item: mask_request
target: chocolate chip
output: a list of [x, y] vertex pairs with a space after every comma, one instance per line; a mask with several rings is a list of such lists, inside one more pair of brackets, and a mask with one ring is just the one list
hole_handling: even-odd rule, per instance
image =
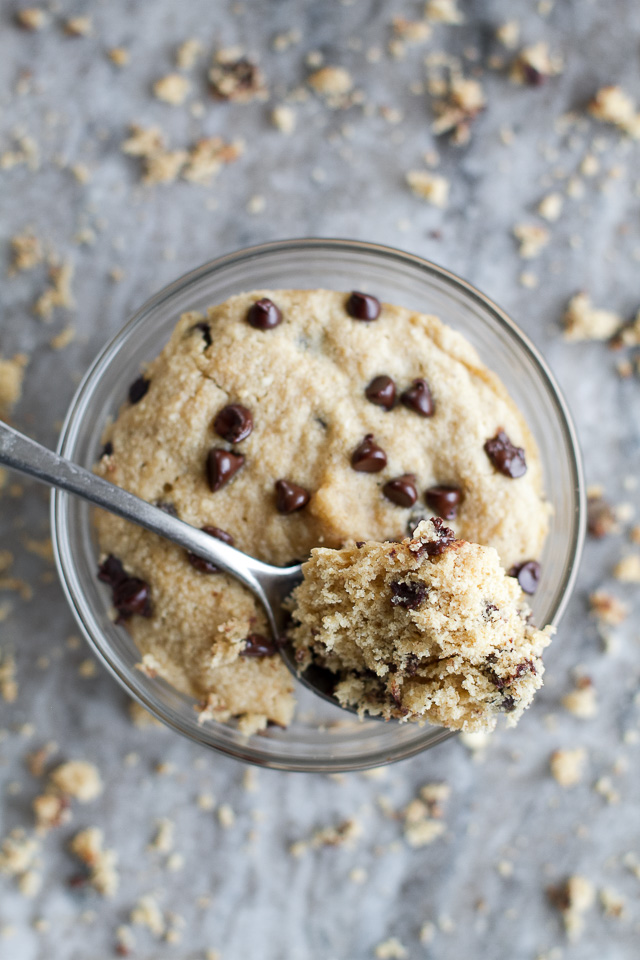
[[288, 514], [301, 510], [306, 506], [310, 499], [310, 493], [302, 487], [285, 479], [281, 479], [275, 482], [276, 498], [276, 507], [279, 513]]
[[113, 445], [111, 441], [109, 441], [104, 444], [100, 456], [101, 459], [108, 456], [112, 455], [114, 451]]
[[[192, 552], [187, 552], [187, 558], [190, 564], [200, 572], [209, 574], [218, 573], [220, 569], [210, 561], [203, 558]], [[217, 527], [206, 525], [200, 528], [203, 532], [232, 546], [234, 545], [234, 538], [229, 534]]]
[[351, 465], [353, 469], [359, 472], [376, 473], [381, 471], [387, 465], [387, 458], [384, 452], [374, 441], [373, 434], [367, 434], [363, 440], [353, 452], [351, 458]]
[[160, 501], [156, 501], [155, 506], [170, 516], [177, 518], [178, 516], [178, 512], [175, 506], [172, 502], [168, 501]]
[[240, 655], [244, 657], [257, 658], [262, 658], [272, 656], [277, 653], [277, 646], [273, 640], [261, 634], [250, 634], [246, 639], [245, 646]]
[[190, 328], [190, 331], [200, 331], [205, 343], [205, 349], [211, 346], [212, 342], [211, 331], [210, 325], [204, 321], [199, 321]]
[[406, 508], [413, 506], [417, 499], [417, 491], [415, 483], [416, 477], [411, 474], [406, 474], [389, 481], [382, 488], [383, 495], [398, 506]]
[[122, 619], [126, 619], [135, 614], [148, 618], [152, 616], [149, 585], [142, 579], [135, 577], [128, 577], [113, 588], [113, 604]]
[[250, 307], [247, 316], [247, 320], [251, 326], [257, 329], [264, 330], [272, 329], [282, 322], [282, 314], [278, 307], [268, 298], [261, 298]]
[[240, 469], [243, 465], [245, 460], [244, 456], [232, 453], [221, 448], [212, 448], [208, 455], [206, 465], [206, 472], [209, 485], [212, 492], [216, 492], [228, 483]]
[[137, 404], [146, 394], [149, 388], [150, 381], [141, 376], [132, 383], [129, 389], [129, 400], [131, 404]]
[[395, 581], [390, 583], [392, 595], [391, 602], [393, 606], [400, 606], [406, 609], [415, 609], [421, 605], [427, 596], [427, 589], [423, 583], [416, 581], [403, 582], [401, 581]]
[[346, 303], [346, 311], [353, 318], [364, 321], [373, 321], [377, 319], [381, 311], [381, 306], [380, 302], [376, 297], [356, 291], [352, 291]]
[[541, 566], [537, 561], [531, 560], [514, 566], [509, 571], [508, 575], [517, 578], [521, 588], [524, 592], [530, 595], [534, 594], [538, 586], [541, 573]]
[[526, 83], [531, 86], [540, 86], [544, 84], [547, 78], [547, 75], [539, 70], [531, 64], [526, 61], [523, 65], [523, 72]]
[[500, 709], [504, 712], [510, 713], [514, 711], [516, 707], [516, 703], [515, 699], [511, 696], [505, 696], [500, 705]]
[[403, 392], [400, 397], [401, 402], [407, 407], [423, 417], [429, 417], [433, 415], [435, 408], [433, 398], [428, 383], [422, 378], [413, 379], [412, 385]]
[[229, 443], [236, 444], [247, 438], [253, 430], [253, 420], [251, 412], [245, 407], [239, 404], [229, 404], [219, 411], [214, 420], [213, 427], [216, 433]]
[[365, 396], [370, 402], [383, 408], [389, 410], [393, 407], [396, 395], [396, 390], [394, 381], [388, 375], [379, 375], [370, 382], [365, 391]]
[[112, 555], [108, 555], [99, 567], [97, 576], [99, 580], [113, 587], [127, 579], [127, 575], [120, 560]]
[[514, 479], [523, 476], [527, 469], [524, 448], [515, 447], [503, 429], [499, 429], [495, 437], [486, 441], [484, 445], [484, 450], [495, 468], [504, 475]]
[[425, 492], [425, 502], [438, 516], [451, 521], [457, 517], [457, 509], [462, 497], [461, 491], [458, 488], [444, 485], [438, 485], [428, 488]]
[[440, 555], [454, 543], [456, 538], [454, 531], [449, 528], [444, 526], [442, 518], [432, 516], [431, 520], [436, 529], [437, 539], [426, 542], [422, 544], [418, 555], [425, 553], [429, 556], [435, 556]]

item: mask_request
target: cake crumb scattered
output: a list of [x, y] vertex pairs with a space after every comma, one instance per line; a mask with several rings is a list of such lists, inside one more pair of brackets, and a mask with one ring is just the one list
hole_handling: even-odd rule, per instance
[[496, 31], [496, 38], [507, 50], [515, 50], [518, 45], [520, 37], [520, 23], [516, 20], [510, 20], [499, 26]]
[[17, 699], [19, 689], [16, 674], [16, 661], [12, 654], [3, 650], [0, 660], [0, 695], [6, 703], [14, 703]]
[[640, 554], [632, 553], [622, 558], [615, 566], [613, 572], [614, 577], [621, 582], [636, 584], [640, 584]]
[[587, 758], [586, 750], [582, 747], [573, 749], [561, 749], [553, 752], [550, 759], [550, 767], [553, 778], [564, 788], [569, 788], [574, 786], [582, 780]]
[[43, 834], [68, 822], [71, 818], [71, 812], [69, 808], [69, 801], [67, 796], [52, 792], [46, 792], [37, 796], [33, 799], [32, 806], [35, 818], [37, 833]]
[[175, 823], [170, 819], [165, 817], [156, 820], [156, 832], [154, 837], [147, 847], [149, 851], [161, 853], [169, 853], [173, 850]]
[[450, 185], [448, 180], [442, 176], [432, 174], [426, 171], [414, 170], [406, 173], [406, 181], [414, 194], [422, 199], [439, 208], [445, 208], [448, 203]]
[[342, 67], [334, 66], [325, 66], [314, 72], [307, 78], [307, 82], [314, 91], [331, 102], [337, 102], [353, 89], [353, 79], [349, 71]]
[[427, 19], [433, 22], [437, 22], [449, 25], [459, 25], [465, 23], [465, 18], [461, 11], [458, 9], [457, 0], [427, 0], [424, 10], [424, 14]]
[[8, 275], [12, 276], [19, 272], [29, 270], [39, 264], [43, 258], [43, 252], [42, 245], [39, 239], [31, 230], [27, 229], [23, 233], [14, 235], [11, 239], [11, 247], [12, 257]]
[[70, 260], [58, 265], [52, 265], [49, 269], [49, 276], [51, 283], [35, 302], [33, 310], [34, 314], [46, 322], [51, 320], [55, 308], [62, 308], [68, 310], [74, 309], [75, 305], [71, 289], [71, 283], [74, 271], [73, 265]]
[[242, 55], [241, 51], [237, 48], [219, 49], [214, 58], [214, 63], [208, 74], [209, 82], [214, 95], [220, 99], [243, 103], [249, 102], [255, 99], [265, 99], [268, 95], [263, 75], [257, 64]]
[[122, 68], [128, 65], [130, 61], [130, 53], [126, 48], [120, 47], [116, 47], [108, 50], [107, 55], [112, 62], [118, 67]]
[[561, 194], [556, 192], [548, 194], [544, 197], [538, 206], [538, 211], [539, 215], [549, 222], [555, 222], [560, 218], [563, 206], [563, 199]]
[[430, 37], [432, 33], [431, 25], [423, 20], [409, 20], [403, 17], [397, 16], [392, 19], [392, 27], [394, 36], [405, 42], [413, 44], [420, 44], [426, 42]]
[[158, 903], [153, 895], [148, 894], [139, 898], [130, 915], [130, 920], [133, 924], [147, 927], [153, 935], [159, 938], [165, 933], [166, 927], [164, 919]]
[[273, 108], [271, 115], [271, 119], [274, 126], [283, 134], [289, 136], [294, 132], [296, 124], [296, 114], [293, 108], [285, 104], [281, 104]]
[[115, 895], [119, 885], [119, 877], [117, 869], [117, 855], [115, 851], [103, 848], [103, 831], [96, 827], [89, 827], [76, 834], [72, 839], [69, 846], [71, 852], [90, 868], [89, 882], [102, 896], [111, 897]]
[[153, 93], [156, 98], [168, 104], [176, 106], [181, 105], [185, 100], [190, 90], [191, 85], [188, 79], [179, 73], [171, 73], [159, 79], [153, 85]]
[[588, 488], [587, 493], [587, 528], [590, 535], [599, 539], [619, 532], [619, 525], [615, 510], [604, 498], [602, 488]]
[[633, 139], [640, 139], [640, 113], [636, 111], [635, 101], [619, 86], [613, 84], [599, 89], [589, 104], [588, 111], [594, 118], [608, 124], [614, 125]]
[[514, 83], [535, 86], [540, 86], [549, 78], [563, 72], [563, 59], [558, 55], [552, 55], [549, 50], [549, 46], [544, 40], [533, 45], [523, 48], [513, 62], [509, 76]]
[[629, 607], [613, 595], [603, 590], [598, 590], [589, 595], [589, 599], [591, 612], [604, 624], [612, 626], [617, 626], [625, 621], [629, 613]]
[[50, 783], [63, 793], [68, 795], [83, 803], [91, 802], [103, 792], [103, 784], [98, 769], [94, 764], [87, 761], [68, 761], [55, 768], [50, 775]]
[[600, 901], [606, 916], [618, 919], [624, 919], [626, 904], [624, 898], [616, 891], [613, 888], [607, 887], [601, 889], [599, 893]]
[[623, 322], [621, 318], [616, 312], [594, 308], [589, 295], [585, 293], [578, 293], [571, 298], [564, 315], [564, 339], [571, 342], [575, 342], [587, 340], [608, 340], [617, 332]]
[[33, 31], [41, 30], [48, 22], [49, 16], [45, 9], [37, 7], [18, 10], [15, 15], [16, 21], [20, 27], [26, 30]]
[[405, 960], [408, 956], [408, 951], [397, 938], [393, 937], [382, 942], [377, 945], [374, 952], [377, 960]]
[[218, 810], [218, 821], [223, 828], [228, 829], [234, 826], [235, 822], [235, 814], [233, 808], [228, 804], [221, 804]]
[[620, 803], [620, 795], [613, 785], [611, 778], [608, 776], [605, 776], [598, 778], [594, 785], [594, 791], [603, 797], [609, 805]]
[[196, 38], [188, 38], [179, 45], [176, 51], [176, 66], [182, 70], [189, 70], [193, 68], [203, 52], [203, 46], [200, 40]]
[[593, 884], [586, 878], [580, 875], [574, 875], [569, 877], [565, 884], [558, 888], [549, 889], [549, 895], [552, 902], [561, 912], [566, 932], [569, 940], [573, 941], [577, 940], [583, 931], [584, 923], [584, 915], [593, 907], [595, 900], [595, 890]]
[[29, 358], [24, 354], [17, 354], [11, 359], [4, 359], [0, 356], [0, 419], [7, 420], [21, 396], [24, 374]]
[[466, 78], [458, 71], [451, 71], [448, 82], [435, 84], [442, 94], [434, 99], [433, 106], [436, 117], [431, 126], [432, 132], [437, 136], [452, 133], [451, 141], [457, 145], [464, 145], [470, 140], [470, 124], [487, 105], [483, 89], [479, 81], [474, 78]]
[[591, 719], [597, 715], [599, 711], [596, 692], [592, 682], [589, 677], [580, 677], [577, 682], [575, 689], [566, 694], [562, 699], [562, 703], [566, 710], [579, 719]]
[[64, 24], [64, 31], [68, 36], [81, 37], [88, 36], [93, 33], [93, 24], [90, 16], [77, 16], [66, 20]]
[[513, 233], [519, 244], [519, 256], [523, 259], [532, 259], [538, 256], [544, 247], [549, 243], [550, 237], [549, 231], [545, 227], [535, 224], [522, 223], [514, 225]]

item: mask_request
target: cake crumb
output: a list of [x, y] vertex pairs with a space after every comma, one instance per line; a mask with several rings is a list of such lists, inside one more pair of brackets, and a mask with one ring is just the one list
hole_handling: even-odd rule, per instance
[[402, 41], [414, 44], [419, 44], [424, 43], [431, 37], [432, 29], [430, 25], [423, 20], [409, 20], [403, 17], [397, 16], [392, 19], [392, 27], [394, 35]]
[[449, 25], [459, 25], [465, 23], [465, 18], [461, 11], [457, 8], [457, 0], [427, 0], [424, 10], [424, 15], [428, 20]]
[[28, 361], [27, 355], [17, 354], [11, 359], [4, 359], [0, 356], [0, 419], [7, 420], [21, 396], [24, 374]]
[[198, 808], [203, 811], [208, 812], [212, 811], [215, 807], [215, 798], [212, 794], [205, 793], [197, 796], [196, 801]]
[[432, 131], [436, 137], [447, 133], [452, 133], [452, 142], [457, 145], [464, 145], [470, 140], [470, 124], [487, 105], [483, 89], [479, 81], [473, 78], [466, 78], [457, 71], [452, 71], [447, 82], [436, 84], [441, 94], [433, 102], [433, 107], [436, 117], [431, 126]]
[[539, 215], [549, 222], [556, 222], [561, 216], [563, 205], [563, 200], [562, 195], [556, 192], [546, 195], [537, 207]]
[[93, 33], [93, 25], [90, 16], [77, 16], [66, 20], [64, 24], [64, 32], [69, 36], [79, 37], [88, 36]]
[[282, 133], [287, 136], [291, 135], [294, 132], [296, 124], [296, 114], [293, 108], [285, 104], [281, 104], [273, 108], [271, 115], [271, 120], [274, 126]]
[[550, 759], [550, 767], [553, 778], [564, 788], [569, 788], [574, 786], [582, 780], [587, 757], [586, 751], [583, 747], [574, 749], [561, 749], [553, 752]]
[[40, 30], [48, 23], [49, 19], [47, 11], [42, 8], [37, 7], [33, 8], [27, 8], [16, 12], [15, 17], [17, 24], [25, 30], [34, 31]]
[[188, 38], [179, 45], [176, 51], [176, 66], [182, 70], [189, 70], [193, 68], [203, 52], [203, 45], [199, 39], [195, 38]]
[[604, 498], [602, 488], [589, 488], [587, 492], [587, 528], [590, 535], [598, 539], [620, 532], [619, 523], [614, 509]]
[[640, 114], [636, 110], [635, 103], [627, 93], [620, 86], [610, 85], [599, 89], [589, 104], [588, 111], [596, 120], [615, 126], [633, 139], [640, 139]]
[[90, 868], [89, 882], [102, 896], [111, 897], [115, 895], [119, 885], [119, 877], [117, 869], [117, 855], [115, 851], [103, 848], [103, 831], [96, 827], [89, 827], [76, 834], [72, 839], [69, 846], [71, 852]]
[[0, 843], [0, 873], [10, 877], [16, 878], [18, 882], [37, 866], [41, 843], [33, 837], [29, 837], [22, 828], [16, 828]]
[[613, 573], [614, 577], [621, 582], [627, 583], [640, 584], [640, 554], [629, 554], [621, 559], [614, 568]]
[[33, 309], [34, 314], [46, 322], [50, 321], [55, 308], [62, 308], [68, 310], [74, 309], [75, 305], [71, 289], [71, 282], [73, 277], [74, 269], [72, 262], [67, 261], [59, 265], [52, 265], [49, 270], [51, 285], [47, 287], [37, 300]]
[[603, 590], [598, 590], [589, 595], [589, 599], [591, 611], [602, 623], [612, 626], [617, 626], [624, 622], [629, 613], [629, 608], [615, 596]]
[[214, 63], [208, 74], [209, 82], [214, 95], [220, 99], [243, 103], [249, 102], [255, 99], [265, 99], [268, 95], [263, 75], [257, 64], [243, 56], [239, 48], [219, 49], [214, 58]]
[[174, 842], [174, 837], [175, 823], [170, 819], [165, 817], [156, 820], [156, 832], [154, 837], [147, 847], [149, 851], [161, 853], [168, 853], [172, 851]]
[[233, 808], [228, 804], [221, 804], [218, 810], [218, 819], [221, 826], [226, 829], [233, 827], [235, 823], [235, 814]]
[[518, 45], [520, 37], [520, 23], [516, 20], [510, 20], [499, 26], [496, 31], [496, 38], [507, 50], [515, 50]]
[[574, 875], [569, 877], [565, 884], [558, 888], [549, 889], [549, 896], [552, 902], [561, 912], [566, 932], [569, 940], [574, 941], [578, 939], [583, 930], [584, 924], [584, 915], [593, 907], [595, 900], [595, 890], [593, 884], [585, 877], [578, 875]]
[[36, 823], [36, 833], [45, 834], [50, 830], [66, 823], [71, 819], [71, 812], [69, 808], [69, 801], [66, 796], [46, 791], [44, 794], [38, 795], [33, 799], [32, 806]]
[[16, 674], [16, 665], [15, 658], [5, 650], [0, 659], [0, 695], [6, 703], [14, 703], [17, 699], [19, 689]]
[[382, 942], [377, 945], [374, 952], [377, 960], [405, 960], [408, 956], [408, 951], [397, 938], [393, 937]]
[[153, 93], [156, 98], [168, 104], [176, 106], [183, 104], [190, 90], [191, 85], [188, 79], [179, 73], [171, 73], [157, 80], [153, 85]]
[[614, 787], [610, 777], [604, 776], [598, 779], [594, 785], [594, 791], [603, 797], [609, 805], [618, 804], [620, 800], [620, 794]]
[[158, 938], [162, 937], [166, 929], [165, 922], [159, 906], [155, 898], [150, 894], [140, 897], [130, 914], [130, 920], [133, 924], [147, 927], [153, 935]]
[[533, 45], [523, 48], [512, 64], [509, 76], [513, 83], [540, 86], [549, 78], [563, 72], [563, 59], [558, 55], [550, 55], [548, 43], [541, 41]]
[[535, 224], [522, 223], [514, 225], [513, 233], [519, 244], [519, 256], [523, 259], [532, 259], [538, 256], [544, 247], [549, 243], [550, 237], [549, 231], [545, 227]]
[[616, 312], [594, 308], [588, 293], [578, 293], [571, 298], [567, 307], [563, 318], [564, 328], [564, 339], [570, 342], [575, 342], [587, 340], [608, 340], [617, 332], [623, 322], [621, 318]]
[[353, 89], [353, 79], [349, 71], [342, 67], [332, 66], [325, 66], [314, 72], [307, 78], [307, 82], [315, 92], [331, 101], [343, 97]]
[[68, 795], [83, 803], [91, 802], [103, 792], [103, 784], [97, 766], [87, 761], [68, 761], [55, 768], [50, 775], [50, 783], [64, 794]]
[[11, 239], [11, 245], [12, 257], [8, 275], [12, 276], [19, 272], [29, 270], [39, 264], [43, 258], [43, 254], [42, 245], [38, 237], [31, 231], [27, 229], [23, 233], [14, 235]]
[[365, 884], [368, 878], [368, 873], [364, 868], [360, 867], [353, 867], [349, 874], [349, 880], [356, 885], [361, 885]]
[[575, 689], [566, 694], [562, 699], [562, 703], [566, 710], [579, 719], [591, 719], [599, 713], [596, 691], [590, 679], [586, 677], [580, 677], [577, 683]]
[[108, 50], [107, 55], [112, 62], [118, 67], [122, 68], [128, 65], [130, 61], [130, 53], [126, 48], [120, 47], [116, 47]]
[[601, 904], [604, 910], [605, 916], [617, 919], [624, 919], [626, 904], [624, 898], [616, 891], [612, 887], [601, 888], [599, 895]]
[[409, 171], [406, 175], [406, 181], [414, 194], [441, 209], [446, 207], [448, 203], [450, 183], [445, 177], [432, 174], [426, 171], [415, 170]]

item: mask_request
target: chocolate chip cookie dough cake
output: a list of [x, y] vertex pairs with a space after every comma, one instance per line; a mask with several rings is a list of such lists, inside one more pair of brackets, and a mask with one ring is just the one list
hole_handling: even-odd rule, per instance
[[[459, 539], [495, 548], [503, 566], [531, 588], [548, 523], [539, 458], [531, 433], [499, 380], [483, 365], [470, 343], [435, 317], [381, 303], [372, 295], [326, 291], [260, 290], [233, 297], [203, 314], [183, 314], [168, 344], [134, 384], [114, 423], [107, 428], [103, 454], [95, 469], [102, 476], [266, 562], [284, 566], [308, 558], [313, 547], [339, 548], [354, 541], [402, 541], [424, 517], [441, 516]], [[259, 603], [238, 582], [176, 546], [113, 516], [97, 515], [102, 577], [112, 588], [114, 607], [141, 652], [141, 666], [196, 698], [206, 718], [237, 719], [246, 733], [290, 721], [294, 709], [293, 680], [279, 657]]]

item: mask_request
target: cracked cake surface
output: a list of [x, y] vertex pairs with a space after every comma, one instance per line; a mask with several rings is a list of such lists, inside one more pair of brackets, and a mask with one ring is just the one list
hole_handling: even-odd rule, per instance
[[336, 676], [335, 696], [341, 704], [385, 719], [422, 720], [469, 732], [494, 729], [498, 716], [504, 713], [510, 726], [516, 723], [542, 683], [542, 651], [550, 641], [552, 627], [539, 630], [531, 624], [526, 599], [516, 577], [506, 575], [495, 549], [458, 539], [440, 518], [420, 522], [413, 536], [398, 543], [362, 542], [336, 550], [316, 547], [303, 567], [304, 580], [291, 597], [294, 624], [290, 634], [302, 670], [312, 662], [331, 670]]
[[[542, 472], [535, 441], [502, 384], [483, 364], [471, 344], [435, 317], [379, 302], [374, 295], [328, 291], [260, 290], [236, 296], [206, 311], [183, 313], [167, 345], [131, 386], [115, 421], [105, 429], [103, 453], [95, 469], [100, 475], [267, 562], [282, 566], [307, 558], [315, 546], [338, 548], [352, 540], [401, 540], [423, 518], [439, 513], [461, 538], [495, 547], [506, 569], [538, 559], [548, 525], [548, 509], [542, 495]], [[142, 654], [142, 667], [200, 700], [205, 716], [223, 720], [238, 716], [248, 733], [274, 722], [286, 726], [293, 712], [293, 682], [268, 635], [268, 625], [260, 605], [244, 587], [223, 573], [208, 569], [180, 548], [116, 517], [98, 513], [96, 521], [101, 551], [101, 577], [112, 587], [115, 607]]]

